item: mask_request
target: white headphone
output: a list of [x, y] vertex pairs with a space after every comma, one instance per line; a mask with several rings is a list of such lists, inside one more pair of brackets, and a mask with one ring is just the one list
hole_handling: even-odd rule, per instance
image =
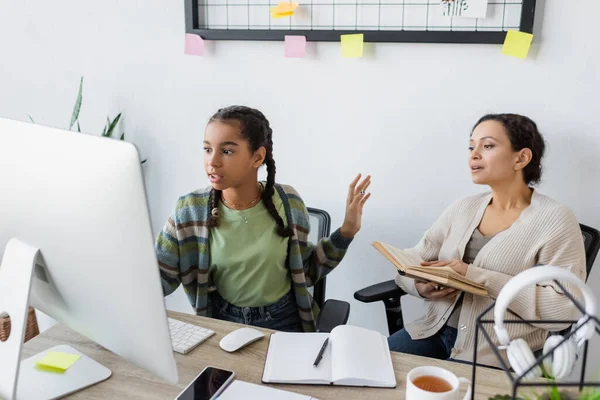
[[[543, 281], [555, 280], [568, 282], [579, 287], [584, 297], [586, 314], [592, 316], [596, 315], [596, 301], [592, 291], [580, 278], [566, 269], [554, 266], [537, 266], [524, 271], [513, 277], [501, 290], [497, 298], [494, 311], [495, 323], [494, 329], [500, 342], [507, 350], [507, 356], [511, 366], [517, 374], [521, 375], [536, 362], [536, 358], [526, 342], [521, 337], [511, 341], [504, 324], [504, 315], [513, 298], [525, 287]], [[544, 359], [544, 370], [558, 380], [570, 375], [574, 366], [577, 353], [577, 346], [582, 344], [593, 336], [595, 329], [595, 323], [587, 323], [578, 330], [574, 335], [555, 350], [553, 354]], [[565, 338], [561, 335], [553, 335], [546, 340], [543, 351], [545, 355]], [[542, 375], [541, 367], [537, 366], [524, 377], [529, 380]], [[582, 326], [586, 322], [587, 316], [583, 315], [574, 327]]]

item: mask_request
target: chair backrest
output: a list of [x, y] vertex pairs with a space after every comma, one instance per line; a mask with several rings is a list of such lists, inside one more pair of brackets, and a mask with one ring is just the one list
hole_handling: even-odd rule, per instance
[[[330, 215], [326, 211], [308, 207], [311, 228], [308, 240], [316, 245], [321, 238], [328, 237], [330, 233], [331, 221]], [[323, 306], [325, 299], [326, 281], [326, 277], [324, 277], [315, 285], [312, 291], [312, 295], [319, 307]]]
[[[583, 224], [579, 224], [582, 232], [583, 237], [585, 254], [586, 258], [586, 282], [589, 278], [592, 267], [595, 261], [597, 255], [600, 249], [600, 231], [588, 226]], [[565, 336], [569, 332], [571, 328], [567, 328], [559, 332], [560, 335]]]
[[588, 279], [597, 255], [600, 249], [600, 231], [586, 225], [580, 224], [581, 229], [584, 241], [584, 245], [586, 258], [586, 265], [587, 277]]

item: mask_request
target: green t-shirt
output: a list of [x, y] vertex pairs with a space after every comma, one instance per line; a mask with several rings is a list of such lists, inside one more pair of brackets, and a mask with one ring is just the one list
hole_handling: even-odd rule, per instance
[[[276, 223], [261, 200], [252, 208], [245, 210], [233, 210], [226, 207], [223, 203], [219, 201], [219, 227], [212, 229], [210, 237], [210, 253], [211, 261], [209, 272], [220, 295], [231, 304], [242, 307], [258, 307], [274, 303], [290, 291], [291, 287], [290, 273], [286, 265], [288, 239], [277, 235]], [[275, 190], [273, 201], [276, 209], [287, 226], [284, 207], [281, 199]]]

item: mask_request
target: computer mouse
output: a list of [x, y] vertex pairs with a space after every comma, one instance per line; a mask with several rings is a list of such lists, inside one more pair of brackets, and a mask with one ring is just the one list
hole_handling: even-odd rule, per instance
[[246, 346], [247, 345], [257, 341], [264, 337], [266, 335], [264, 333], [256, 329], [248, 327], [244, 327], [231, 332], [222, 338], [219, 344], [222, 349], [228, 352], [234, 352]]

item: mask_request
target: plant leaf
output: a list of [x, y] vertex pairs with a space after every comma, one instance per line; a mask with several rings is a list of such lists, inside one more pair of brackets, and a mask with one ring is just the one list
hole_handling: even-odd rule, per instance
[[145, 159], [141, 161], [141, 164], [143, 164], [148, 160], [146, 159]]
[[26, 114], [31, 122], [34, 123], [35, 123], [35, 122], [32, 117], [28, 114]]
[[80, 125], [79, 121], [77, 121], [77, 131], [80, 132], [81, 132]]
[[123, 132], [120, 138], [120, 140], [124, 140], [125, 135]]
[[74, 123], [78, 120], [82, 102], [82, 93], [83, 77], [81, 77], [80, 82], [78, 94], [75, 105], [74, 106], [72, 115], [69, 129], [72, 129]]
[[111, 123], [111, 122], [108, 116], [107, 115], [107, 120], [103, 131], [102, 136], [106, 137], [110, 135], [107, 134], [107, 130]]
[[600, 399], [600, 392], [595, 392], [597, 393], [591, 393], [589, 398], [591, 400], [596, 400]]
[[119, 113], [111, 123], [110, 123], [107, 131], [106, 134], [107, 137], [112, 137], [113, 132], [119, 121], [121, 116], [121, 113]]

